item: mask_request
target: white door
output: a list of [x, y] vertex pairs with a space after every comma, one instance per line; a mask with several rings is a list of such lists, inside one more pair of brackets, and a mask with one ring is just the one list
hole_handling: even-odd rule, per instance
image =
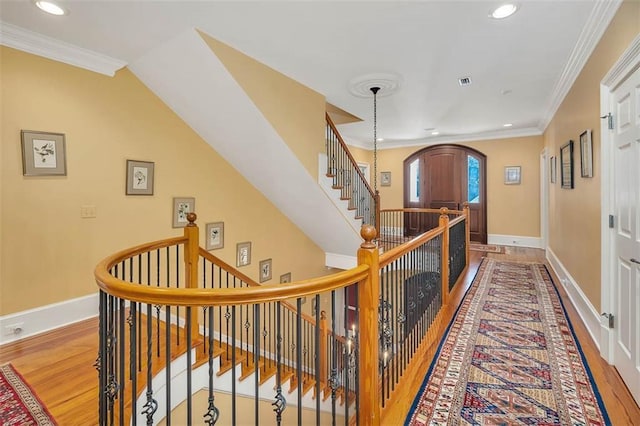
[[636, 400], [640, 405], [640, 69], [638, 69], [613, 92], [614, 134], [614, 153], [615, 217], [615, 297], [614, 301], [615, 325], [614, 364]]

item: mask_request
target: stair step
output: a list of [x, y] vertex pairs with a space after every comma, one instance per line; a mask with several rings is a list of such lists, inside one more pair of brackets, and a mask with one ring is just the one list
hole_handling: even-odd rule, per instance
[[[241, 381], [245, 379], [255, 373], [255, 362], [253, 356], [250, 356], [250, 358], [245, 358], [245, 362], [242, 363], [242, 372], [239, 379]], [[263, 363], [261, 359], [258, 364], [258, 370], [261, 370]]]
[[341, 185], [332, 185], [332, 189], [341, 189], [344, 187]]
[[341, 196], [340, 199], [340, 200], [347, 201], [345, 200], [349, 200], [352, 198], [350, 197], [345, 197]]
[[[232, 354], [231, 349], [226, 350], [226, 344], [222, 343], [223, 352], [220, 356], [220, 368], [218, 372], [217, 371], [217, 376], [221, 376], [233, 368], [232, 358]], [[235, 350], [235, 364], [237, 365], [243, 362], [246, 358], [246, 354], [236, 347]]]

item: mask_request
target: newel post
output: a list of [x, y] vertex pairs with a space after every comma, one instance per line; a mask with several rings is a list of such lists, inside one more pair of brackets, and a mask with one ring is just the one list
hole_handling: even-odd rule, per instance
[[448, 209], [447, 207], [440, 208], [439, 227], [443, 227], [444, 229], [442, 241], [442, 248], [441, 269], [442, 289], [443, 305], [448, 304], [449, 294], [449, 222]]
[[380, 411], [381, 405], [379, 387], [380, 382], [379, 371], [379, 342], [378, 309], [380, 296], [379, 281], [379, 253], [377, 245], [373, 241], [377, 235], [375, 227], [371, 225], [364, 225], [361, 230], [361, 236], [365, 240], [358, 251], [358, 265], [369, 265], [369, 273], [367, 278], [358, 284], [359, 318], [359, 389], [363, 396], [360, 400], [360, 408], [362, 425], [380, 425]]
[[463, 204], [463, 209], [465, 217], [465, 246], [466, 266], [468, 266], [470, 262], [470, 208], [469, 203], [465, 201]]
[[[185, 288], [198, 288], [198, 278], [199, 242], [199, 229], [195, 222], [197, 218], [196, 213], [187, 213], [187, 219], [188, 223], [184, 229], [184, 235], [187, 239], [185, 246], [184, 258], [185, 266]], [[194, 340], [199, 337], [198, 316], [197, 308], [191, 308], [191, 335]]]

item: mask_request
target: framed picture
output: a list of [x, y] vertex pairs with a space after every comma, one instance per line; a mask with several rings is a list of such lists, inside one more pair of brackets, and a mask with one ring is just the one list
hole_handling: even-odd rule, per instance
[[580, 135], [580, 146], [581, 168], [581, 177], [593, 177], [593, 168], [592, 145], [591, 130], [587, 130]]
[[206, 249], [209, 250], [219, 249], [224, 247], [224, 222], [215, 222], [213, 223], [207, 223], [205, 228], [206, 230]]
[[41, 132], [35, 131], [21, 130], [23, 172], [23, 176], [66, 176], [66, 160], [65, 135], [60, 133]]
[[187, 215], [188, 213], [195, 212], [195, 198], [191, 197], [173, 197], [173, 228], [180, 228], [184, 227], [188, 224]]
[[150, 162], [133, 160], [127, 160], [126, 191], [126, 195], [153, 195], [154, 181], [154, 163]]
[[571, 140], [562, 146], [560, 150], [561, 176], [561, 188], [570, 189], [574, 189], [573, 170], [573, 141]]
[[260, 275], [259, 280], [260, 283], [270, 280], [272, 277], [272, 259], [267, 259], [259, 262]]
[[389, 171], [385, 171], [387, 172], [381, 172], [381, 186], [390, 186], [391, 184], [391, 172]]
[[251, 242], [243, 242], [241, 243], [237, 243], [236, 254], [237, 261], [236, 262], [237, 267], [248, 266], [251, 262]]
[[550, 180], [551, 184], [556, 182], [556, 178], [557, 172], [556, 174], [557, 166], [557, 157], [555, 156], [551, 156], [550, 159]]
[[280, 283], [290, 283], [291, 281], [291, 271], [280, 276]]
[[521, 166], [506, 166], [504, 172], [504, 184], [509, 185], [517, 185], [521, 183]]

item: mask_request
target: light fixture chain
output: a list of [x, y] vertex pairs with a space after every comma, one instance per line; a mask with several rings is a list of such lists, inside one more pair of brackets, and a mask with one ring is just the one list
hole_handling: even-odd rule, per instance
[[373, 93], [374, 98], [373, 125], [374, 134], [373, 141], [374, 151], [373, 149], [374, 171], [374, 193], [377, 193], [377, 93], [380, 87], [372, 87], [371, 90]]

